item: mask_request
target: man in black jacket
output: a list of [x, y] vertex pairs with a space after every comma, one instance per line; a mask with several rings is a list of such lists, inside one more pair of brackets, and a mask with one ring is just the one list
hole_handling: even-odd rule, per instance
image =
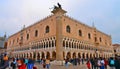
[[115, 69], [120, 69], [120, 58], [119, 57], [115, 57]]

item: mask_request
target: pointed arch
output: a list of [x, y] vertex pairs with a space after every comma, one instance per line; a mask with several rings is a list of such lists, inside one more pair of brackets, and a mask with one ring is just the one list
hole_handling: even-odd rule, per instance
[[41, 54], [42, 59], [45, 58], [45, 55], [43, 51]]
[[50, 59], [50, 52], [47, 52], [46, 57], [48, 59]]
[[45, 29], [45, 33], [49, 33], [50, 29], [48, 25], [47, 25]]
[[40, 60], [40, 53], [37, 53], [37, 60]]
[[73, 58], [76, 58], [76, 53], [74, 51], [73, 56]]
[[68, 52], [66, 58], [70, 58], [69, 59], [71, 58], [71, 54], [72, 53]]
[[67, 25], [66, 28], [66, 32], [69, 33], [71, 32], [71, 29], [69, 25]]
[[35, 30], [35, 37], [39, 36], [38, 35], [38, 30]]
[[81, 35], [82, 37], [82, 31], [80, 30], [78, 32], [80, 37]]
[[55, 60], [56, 58], [56, 52], [54, 50], [52, 53], [52, 59]]

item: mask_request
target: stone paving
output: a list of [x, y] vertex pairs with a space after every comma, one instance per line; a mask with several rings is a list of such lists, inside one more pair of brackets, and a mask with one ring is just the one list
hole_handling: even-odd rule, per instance
[[[77, 66], [69, 65], [68, 68], [64, 67], [66, 66], [60, 65], [50, 65], [50, 69], [83, 69], [87, 69], [85, 65], [81, 65]], [[46, 69], [42, 67], [43, 66], [39, 64], [36, 64], [38, 69]]]
[[[67, 68], [63, 65], [50, 65], [50, 69], [83, 69], [87, 69], [87, 68], [86, 64], [80, 64], [82, 65], [72, 66], [74, 65], [69, 65], [68, 68]], [[43, 68], [41, 64], [36, 63], [35, 65], [37, 66], [37, 69], [45, 69], [47, 68]], [[106, 69], [111, 69], [109, 67]]]

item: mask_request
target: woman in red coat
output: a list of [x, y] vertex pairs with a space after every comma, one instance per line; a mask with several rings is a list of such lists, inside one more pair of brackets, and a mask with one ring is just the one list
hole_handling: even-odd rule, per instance
[[86, 64], [87, 64], [87, 68], [90, 69], [91, 65], [90, 67], [90, 61], [88, 60]]
[[23, 60], [21, 58], [21, 65], [17, 68], [20, 69], [26, 69], [26, 65], [25, 65]]
[[105, 65], [105, 69], [107, 69], [108, 62], [107, 59], [104, 59], [105, 64], [103, 65]]

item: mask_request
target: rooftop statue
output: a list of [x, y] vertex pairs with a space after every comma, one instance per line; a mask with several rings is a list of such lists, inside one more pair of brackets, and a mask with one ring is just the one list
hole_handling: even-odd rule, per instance
[[54, 9], [52, 10], [62, 9], [61, 5], [58, 3], [56, 4], [59, 6], [54, 5]]
[[64, 14], [68, 12], [64, 10], [63, 10], [61, 6], [61, 4], [57, 3], [57, 5], [54, 5], [51, 9], [53, 10], [51, 12], [54, 14], [58, 13], [58, 12], [62, 14]]
[[60, 9], [62, 9], [61, 5], [58, 3], [57, 4]]

